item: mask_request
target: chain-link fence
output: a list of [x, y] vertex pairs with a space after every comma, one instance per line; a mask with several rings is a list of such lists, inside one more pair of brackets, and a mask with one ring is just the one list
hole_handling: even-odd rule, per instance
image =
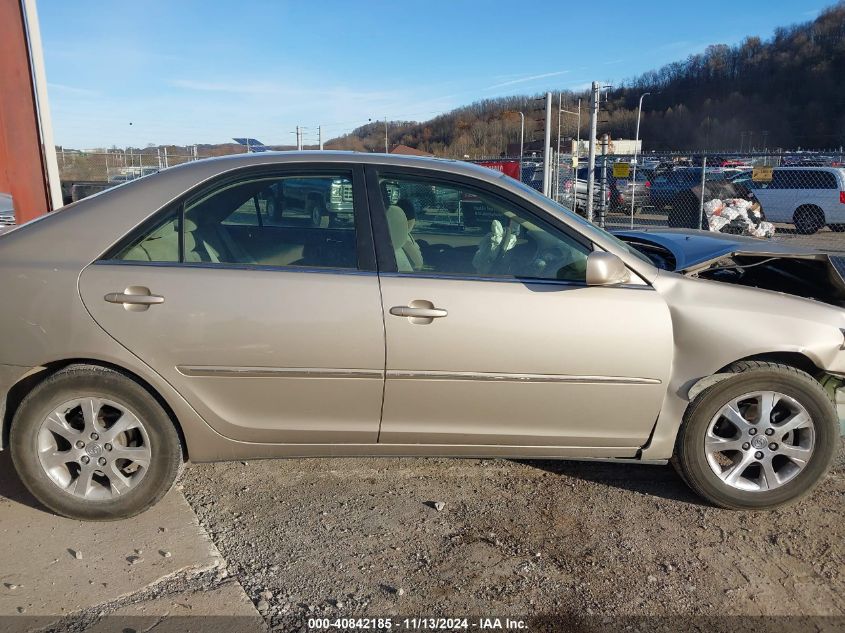
[[[653, 229], [697, 229], [769, 239], [794, 239], [823, 250], [845, 252], [845, 157], [841, 154], [778, 154], [757, 153], [722, 155], [708, 154], [619, 156], [597, 156], [591, 220], [610, 230]], [[575, 167], [571, 156], [561, 156], [558, 176], [553, 182], [552, 197], [587, 218], [589, 164], [582, 157]]]
[[221, 154], [204, 152], [188, 147], [179, 153], [167, 152], [157, 148], [102, 151], [58, 150], [57, 155], [63, 198], [65, 205], [116, 185], [129, 181], [184, 163]]
[[[596, 157], [591, 215], [588, 211], [589, 159], [565, 154], [552, 157], [550, 196], [581, 215], [612, 231], [670, 228], [706, 230], [778, 240], [791, 239], [829, 252], [845, 252], [845, 153], [770, 153], [736, 154], [691, 153], [685, 154], [600, 155]], [[156, 147], [141, 151], [60, 152], [58, 158], [65, 202], [75, 201], [109, 187], [188, 161], [211, 157], [188, 147], [184, 153], [167, 153]], [[476, 161], [502, 170], [543, 192], [543, 157], [527, 156]]]

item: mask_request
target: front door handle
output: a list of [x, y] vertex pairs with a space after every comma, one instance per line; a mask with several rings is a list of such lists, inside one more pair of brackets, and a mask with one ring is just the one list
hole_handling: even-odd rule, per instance
[[150, 306], [164, 303], [164, 297], [152, 294], [148, 288], [141, 286], [129, 286], [122, 292], [115, 292], [109, 293], [104, 296], [105, 301], [111, 303], [122, 304], [127, 311], [143, 311], [148, 310]]
[[446, 317], [448, 314], [447, 310], [438, 308], [403, 306], [395, 306], [390, 309], [390, 314], [401, 317], [418, 318], [430, 319]]

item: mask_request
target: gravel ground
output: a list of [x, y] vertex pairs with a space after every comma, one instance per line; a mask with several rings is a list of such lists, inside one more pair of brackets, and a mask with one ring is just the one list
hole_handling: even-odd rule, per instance
[[809, 499], [795, 507], [764, 513], [729, 512], [706, 506], [689, 491], [670, 467], [570, 462], [393, 458], [389, 459], [311, 459], [202, 464], [189, 467], [182, 482], [185, 495], [228, 562], [230, 573], [240, 582], [271, 628], [298, 631], [309, 616], [487, 615], [533, 617], [533, 623], [559, 622], [564, 618], [615, 616], [845, 615], [845, 521], [845, 469], [837, 468]]

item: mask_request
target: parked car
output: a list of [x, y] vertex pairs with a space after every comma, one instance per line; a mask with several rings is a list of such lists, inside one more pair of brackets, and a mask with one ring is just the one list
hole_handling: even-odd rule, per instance
[[[717, 198], [722, 200], [740, 198], [756, 201], [754, 192], [741, 181], [734, 181], [729, 178], [730, 174], [720, 170], [706, 170], [703, 189], [701, 183], [702, 172], [700, 168], [680, 168], [666, 175], [656, 175], [652, 180], [651, 195], [655, 206], [661, 208], [668, 206], [667, 222], [669, 227], [699, 229], [709, 225], [701, 204]], [[760, 219], [767, 219], [763, 210], [760, 215]]]
[[[191, 162], [104, 192], [0, 236], [0, 288], [11, 300], [0, 306], [0, 388], [5, 414], [0, 447], [9, 448], [19, 476], [36, 498], [53, 511], [81, 520], [129, 517], [153, 505], [171, 487], [184, 461], [311, 456], [391, 455], [601, 459], [620, 462], [675, 464], [693, 489], [717, 506], [747, 509], [774, 508], [807, 495], [829, 467], [840, 434], [836, 412], [821, 378], [834, 391], [845, 373], [843, 308], [790, 295], [676, 274], [655, 266], [649, 257], [514, 180], [473, 164], [410, 157], [328, 152], [242, 154]], [[266, 222], [257, 198], [287, 179], [323, 181], [329, 176], [351, 183], [354, 222], [330, 226]], [[471, 227], [410, 219], [388, 190], [422, 183], [475, 196], [497, 212], [487, 227]]]
[[[682, 167], [654, 175], [651, 181], [650, 196], [652, 204], [657, 207], [664, 207], [672, 204], [678, 195], [688, 191], [695, 187], [700, 186], [702, 175], [702, 167]], [[725, 173], [720, 170], [708, 169], [705, 174], [705, 180], [709, 182], [725, 180]]]
[[9, 230], [15, 225], [16, 221], [14, 213], [14, 208], [12, 196], [10, 194], [0, 193], [0, 234]]
[[834, 230], [845, 230], [845, 168], [833, 167], [780, 167], [773, 169], [771, 183], [760, 183], [754, 190], [754, 194], [760, 202], [769, 221], [794, 224], [796, 232], [802, 234], [811, 234], [828, 225]]

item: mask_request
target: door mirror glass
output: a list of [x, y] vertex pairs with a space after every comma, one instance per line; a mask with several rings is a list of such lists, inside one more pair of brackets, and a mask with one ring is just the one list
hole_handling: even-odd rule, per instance
[[617, 256], [611, 253], [600, 251], [594, 251], [588, 255], [586, 266], [586, 284], [593, 286], [608, 286], [624, 284], [630, 282], [630, 273], [622, 260]]

